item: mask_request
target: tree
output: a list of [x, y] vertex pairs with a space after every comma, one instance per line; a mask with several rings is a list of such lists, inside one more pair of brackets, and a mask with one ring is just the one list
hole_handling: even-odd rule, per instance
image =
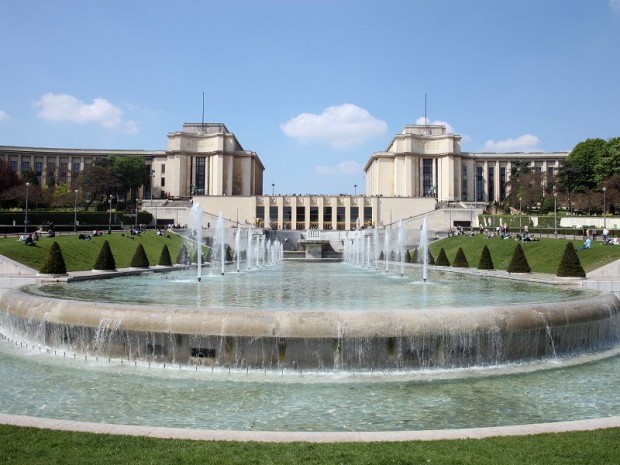
[[469, 264], [462, 248], [463, 247], [459, 247], [454, 261], [453, 264], [454, 267], [458, 267], [469, 268]]
[[444, 248], [442, 247], [436, 260], [435, 261], [435, 265], [440, 266], [450, 266], [450, 263], [445, 252]]
[[564, 162], [562, 167], [559, 173], [562, 184], [566, 190], [574, 192], [584, 192], [593, 189], [597, 186], [597, 181], [595, 175], [595, 167], [603, 157], [606, 149], [606, 142], [602, 139], [589, 139], [579, 143], [575, 146]]
[[142, 186], [148, 184], [150, 177], [147, 165], [145, 165], [143, 157], [133, 156], [120, 157], [112, 156], [109, 159], [111, 172], [115, 175], [121, 187], [125, 192], [131, 191], [133, 200], [137, 198], [137, 191]]
[[6, 191], [11, 188], [22, 184], [17, 173], [10, 169], [10, 165], [3, 160], [0, 160], [0, 196]]
[[159, 266], [172, 266], [172, 262], [170, 253], [167, 245], [164, 245], [162, 249], [158, 263]]
[[55, 240], [52, 245], [48, 256], [46, 261], [40, 270], [40, 274], [50, 274], [63, 275], [67, 273], [65, 261], [58, 243]]
[[597, 184], [601, 185], [608, 179], [619, 173], [620, 175], [620, 137], [618, 137], [609, 139], [606, 143], [605, 148], [600, 158], [594, 167], [595, 177]]
[[78, 176], [78, 185], [81, 192], [90, 194], [87, 204], [85, 208], [87, 210], [95, 200], [105, 198], [120, 187], [119, 181], [109, 168], [109, 163], [106, 159], [102, 159], [95, 162], [85, 168]]
[[137, 247], [130, 263], [130, 267], [144, 268], [148, 268], [150, 265], [149, 261], [143, 246], [140, 242]]
[[478, 269], [489, 270], [494, 270], [494, 266], [488, 246], [485, 244], [482, 250], [478, 266]]
[[518, 243], [515, 248], [511, 261], [509, 264], [507, 269], [508, 273], [529, 273], [531, 270], [526, 258], [523, 250], [520, 243]]
[[94, 268], [96, 270], [114, 271], [116, 268], [115, 260], [110, 247], [109, 242], [105, 240], [101, 248], [97, 259]]
[[566, 245], [562, 258], [557, 271], [556, 275], [560, 277], [586, 277], [586, 274], [580, 262], [579, 258], [572, 242], [568, 241]]

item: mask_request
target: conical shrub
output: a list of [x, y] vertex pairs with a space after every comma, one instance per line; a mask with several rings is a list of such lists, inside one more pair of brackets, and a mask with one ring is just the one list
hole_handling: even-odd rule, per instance
[[436, 265], [435, 260], [429, 249], [428, 251], [427, 249], [428, 261], [428, 265]]
[[180, 249], [178, 255], [177, 254], [176, 264], [183, 265], [190, 265], [191, 263], [189, 254], [187, 248], [185, 244], [183, 244]]
[[172, 266], [172, 262], [170, 253], [167, 245], [164, 245], [161, 252], [158, 263], [159, 266]]
[[115, 260], [110, 247], [109, 242], [105, 240], [101, 248], [97, 259], [94, 268], [96, 270], [102, 270], [111, 271], [116, 270]]
[[385, 252], [381, 251], [379, 256], [379, 260], [382, 261], [385, 259], [384, 254], [384, 253]]
[[450, 263], [445, 252], [443, 246], [440, 250], [439, 254], [436, 261], [435, 260], [435, 265], [440, 266], [450, 266]]
[[469, 268], [469, 264], [462, 248], [460, 246], [459, 248], [452, 266], [457, 267]]
[[413, 263], [418, 263], [418, 258], [419, 260], [418, 254], [418, 250], [417, 248], [413, 250], [410, 255], [410, 262]]
[[581, 264], [573, 244], [570, 240], [566, 245], [563, 256], [560, 263], [556, 274], [559, 277], [586, 277], [586, 273]]
[[484, 245], [481, 253], [480, 260], [478, 265], [478, 269], [487, 270], [494, 270], [494, 263], [493, 263], [490, 251], [487, 245]]
[[55, 240], [52, 245], [46, 261], [40, 270], [40, 273], [45, 274], [67, 274], [66, 265], [59, 245]]
[[521, 244], [517, 243], [510, 263], [509, 264], [507, 269], [508, 273], [529, 273], [531, 270], [526, 258], [523, 250]]
[[148, 268], [150, 265], [149, 261], [144, 249], [143, 244], [139, 243], [134, 254], [130, 263], [130, 267], [144, 268]]

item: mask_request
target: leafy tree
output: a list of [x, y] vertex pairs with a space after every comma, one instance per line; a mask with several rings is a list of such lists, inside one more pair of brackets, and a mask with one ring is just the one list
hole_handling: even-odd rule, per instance
[[167, 245], [165, 244], [162, 249], [158, 263], [159, 266], [172, 266], [172, 262], [170, 253]]
[[478, 269], [489, 270], [495, 270], [494, 266], [488, 246], [485, 244], [482, 250], [478, 266]]
[[78, 187], [81, 192], [91, 194], [85, 197], [89, 199], [86, 206], [86, 211], [90, 207], [95, 200], [106, 198], [110, 193], [116, 191], [120, 186], [120, 182], [110, 169], [108, 159], [99, 159], [81, 171], [78, 177]]
[[600, 158], [594, 167], [595, 177], [597, 184], [601, 185], [608, 179], [619, 173], [620, 175], [620, 137], [618, 137], [609, 139], [606, 143], [605, 148]]
[[40, 270], [40, 273], [45, 274], [52, 274], [63, 275], [67, 273], [66, 266], [59, 244], [55, 240], [52, 245], [48, 256], [46, 261]]
[[575, 146], [564, 162], [559, 174], [563, 187], [571, 192], [584, 192], [593, 189], [597, 186], [597, 181], [595, 175], [595, 166], [600, 162], [604, 155], [606, 146], [606, 142], [602, 139], [589, 139], [579, 143]]
[[31, 186], [38, 186], [40, 185], [39, 180], [32, 168], [30, 168], [22, 173], [22, 175], [21, 179], [23, 183], [29, 182]]
[[523, 250], [520, 243], [518, 243], [515, 248], [511, 261], [509, 264], [507, 269], [508, 273], [530, 273], [531, 269], [528, 263]]
[[556, 274], [560, 277], [585, 277], [586, 275], [576, 251], [572, 242], [568, 241], [566, 245], [561, 262], [560, 263]]
[[101, 270], [112, 271], [116, 270], [115, 260], [110, 247], [109, 242], [105, 240], [101, 248], [97, 259], [94, 268], [96, 270]]
[[458, 267], [469, 268], [469, 265], [466, 257], [462, 248], [463, 247], [459, 247], [454, 261], [453, 264], [454, 267]]
[[10, 165], [3, 160], [0, 160], [0, 195], [11, 188], [15, 187], [21, 184], [21, 182], [17, 173], [10, 169]]
[[137, 247], [130, 263], [130, 267], [144, 268], [148, 268], [150, 265], [149, 261], [143, 246], [140, 242]]
[[115, 175], [121, 187], [126, 192], [131, 190], [133, 199], [137, 198], [137, 190], [143, 185], [148, 184], [150, 177], [147, 165], [142, 157], [134, 156], [118, 157], [112, 155], [109, 159], [111, 172]]
[[440, 266], [450, 266], [450, 263], [445, 252], [443, 246], [440, 250], [439, 254], [436, 261], [435, 260], [435, 265]]

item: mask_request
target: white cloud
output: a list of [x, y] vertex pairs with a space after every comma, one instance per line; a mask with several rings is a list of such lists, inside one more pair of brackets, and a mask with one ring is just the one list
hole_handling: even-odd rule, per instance
[[10, 116], [5, 112], [1, 110], [0, 111], [0, 121], [5, 120], [11, 119], [10, 118]]
[[88, 104], [71, 95], [47, 93], [38, 100], [34, 102], [34, 106], [41, 109], [37, 114], [40, 118], [52, 121], [66, 121], [79, 124], [92, 123], [99, 124], [105, 128], [113, 131], [133, 134], [138, 132], [137, 122], [124, 119], [122, 110], [115, 106], [105, 99], [101, 98], [95, 98], [92, 103]]
[[527, 152], [538, 151], [540, 150], [539, 145], [541, 141], [538, 137], [530, 134], [525, 134], [514, 139], [510, 138], [502, 141], [487, 140], [484, 145], [482, 151], [487, 152]]
[[421, 117], [416, 120], [415, 124], [418, 125], [442, 125], [446, 127], [446, 132], [451, 134], [455, 134], [454, 128], [448, 123], [444, 121], [431, 121], [427, 118], [423, 117]]
[[322, 141], [337, 149], [348, 149], [385, 134], [387, 130], [387, 123], [374, 117], [366, 110], [356, 105], [346, 103], [341, 105], [328, 107], [320, 114], [303, 113], [280, 125], [281, 130], [288, 136], [302, 142]]
[[330, 166], [319, 165], [314, 167], [315, 172], [322, 175], [326, 175], [330, 176], [337, 175], [357, 175], [361, 174], [363, 170], [363, 166], [359, 163], [354, 161], [344, 161], [336, 165]]

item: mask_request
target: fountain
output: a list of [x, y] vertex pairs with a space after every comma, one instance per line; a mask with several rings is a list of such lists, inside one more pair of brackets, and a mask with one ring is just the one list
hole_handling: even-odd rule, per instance
[[192, 233], [194, 245], [196, 249], [197, 265], [197, 279], [200, 283], [202, 275], [202, 234], [203, 230], [202, 221], [202, 210], [199, 203], [195, 202], [190, 210], [190, 222], [189, 226]]

